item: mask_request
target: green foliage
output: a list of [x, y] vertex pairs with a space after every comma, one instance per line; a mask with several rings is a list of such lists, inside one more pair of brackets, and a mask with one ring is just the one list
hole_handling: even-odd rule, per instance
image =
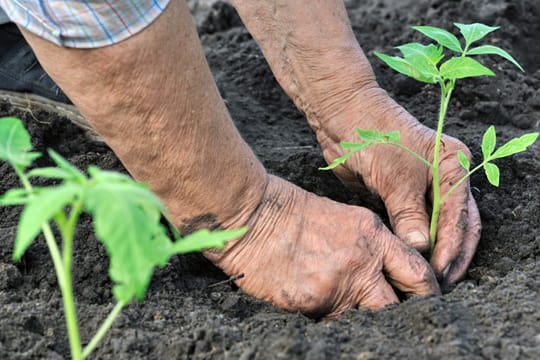
[[468, 158], [463, 152], [462, 150], [458, 150], [457, 154], [459, 163], [464, 169], [468, 171], [470, 168], [470, 162]]
[[483, 163], [478, 166], [483, 166], [487, 178], [490, 183], [495, 186], [499, 186], [500, 180], [500, 172], [498, 167], [490, 161], [514, 155], [524, 151], [536, 141], [539, 135], [539, 132], [525, 134], [517, 138], [512, 139], [501, 146], [495, 151], [496, 143], [496, 133], [495, 128], [492, 124], [483, 135], [481, 147], [483, 156]]
[[495, 128], [492, 124], [486, 131], [482, 139], [481, 147], [484, 160], [484, 161], [488, 160], [490, 156], [493, 152], [495, 148], [496, 144], [496, 135]]
[[0, 143], [0, 160], [6, 161], [15, 168], [19, 170], [22, 170], [30, 165], [34, 159], [35, 159], [41, 155], [35, 152], [29, 152], [32, 148], [29, 135], [20, 121], [16, 118], [9, 117], [0, 118], [0, 139], [3, 139]]
[[526, 151], [528, 147], [532, 145], [537, 139], [540, 133], [536, 132], [522, 135], [518, 138], [513, 139], [509, 141], [497, 149], [492, 155], [492, 159], [496, 159], [505, 157], [513, 155], [520, 152]]
[[497, 187], [499, 186], [500, 172], [498, 166], [492, 163], [485, 163], [484, 165], [484, 169], [486, 176], [488, 180], [492, 185]]
[[356, 129], [358, 137], [363, 141], [359, 143], [347, 142], [344, 141], [340, 143], [341, 147], [349, 151], [349, 152], [333, 160], [332, 163], [325, 167], [319, 168], [319, 170], [331, 170], [343, 164], [355, 153], [373, 145], [380, 144], [398, 144], [400, 140], [400, 136], [399, 131], [391, 131], [384, 133], [378, 130]]
[[[16, 169], [25, 189], [11, 189], [0, 197], [0, 206], [24, 205], [15, 240], [13, 259], [19, 260], [40, 232], [44, 233], [55, 267], [64, 302], [72, 355], [76, 359], [84, 358], [99, 341], [121, 309], [133, 299], [142, 300], [146, 292], [154, 269], [158, 266], [164, 266], [172, 255], [216, 247], [221, 248], [225, 242], [243, 235], [247, 229], [211, 232], [204, 229], [182, 238], [175, 229], [176, 241], [171, 241], [167, 235], [167, 230], [161, 223], [161, 217], [165, 212], [165, 207], [146, 185], [137, 182], [127, 176], [90, 166], [87, 175], [72, 165], [56, 152], [49, 150], [49, 154], [57, 166], [35, 169], [23, 173], [40, 154], [32, 152], [30, 137], [19, 118], [0, 118], [0, 159], [8, 162]], [[83, 210], [92, 215], [97, 239], [102, 242], [110, 258], [109, 274], [114, 283], [113, 293], [119, 304], [111, 314], [112, 318], [107, 320], [91, 342], [91, 346], [83, 352], [80, 345], [71, 286], [71, 263], [73, 238], [79, 215]], [[31, 187], [29, 177], [40, 177], [62, 181], [60, 185], [36, 188]], [[49, 223], [56, 223], [62, 237], [63, 251], [61, 255]]]
[[[477, 61], [471, 58], [472, 55], [498, 55], [507, 60], [523, 71], [522, 67], [507, 51], [492, 45], [483, 45], [470, 49], [470, 45], [482, 39], [488, 34], [498, 29], [498, 27], [491, 27], [480, 23], [468, 24], [456, 24], [465, 40], [465, 48], [463, 49], [459, 39], [454, 35], [446, 30], [430, 26], [416, 26], [412, 27], [437, 43], [425, 45], [418, 43], [409, 43], [397, 47], [400, 51], [403, 57], [391, 56], [377, 52], [374, 54], [390, 67], [400, 73], [426, 83], [434, 83], [441, 82], [445, 84], [449, 81], [453, 81], [457, 79], [480, 76], [495, 76], [492, 71]], [[438, 65], [444, 57], [443, 48], [449, 49], [460, 54], [460, 56], [454, 57]]]
[[49, 188], [41, 188], [39, 192], [30, 194], [27, 198], [19, 223], [14, 247], [13, 260], [18, 261], [33, 241], [41, 231], [42, 225], [52, 220], [58, 213], [63, 212], [65, 207], [73, 203], [74, 198], [81, 196], [82, 191], [78, 186], [69, 183], [58, 186]]
[[454, 57], [443, 63], [440, 67], [440, 75], [443, 79], [452, 80], [465, 78], [470, 77], [476, 77], [485, 75], [490, 76], [495, 76], [495, 74], [489, 69], [481, 64], [477, 61], [471, 58], [465, 57]]
[[464, 24], [458, 23], [454, 23], [455, 26], [458, 27], [465, 40], [466, 44], [465, 48], [469, 48], [472, 43], [482, 39], [488, 34], [500, 28], [498, 27], [493, 27], [485, 25], [480, 23]]
[[429, 26], [413, 26], [412, 28], [420, 32], [426, 36], [434, 40], [439, 44], [455, 52], [462, 53], [463, 51], [460, 42], [455, 35], [443, 29], [435, 27]]
[[490, 45], [484, 45], [471, 49], [467, 51], [467, 55], [498, 55], [509, 61], [517, 67], [523, 72], [525, 72], [523, 68], [509, 53], [502, 49], [496, 46]]
[[[446, 30], [430, 26], [414, 26], [413, 28], [437, 43], [425, 45], [415, 42], [402, 45], [397, 47], [403, 57], [391, 56], [377, 52], [374, 54], [393, 69], [400, 73], [426, 83], [438, 83], [441, 90], [441, 104], [432, 161], [426, 159], [400, 143], [398, 132], [389, 132], [385, 134], [377, 130], [367, 130], [357, 129], [357, 133], [361, 141], [357, 143], [351, 142], [341, 142], [342, 148], [349, 151], [321, 170], [332, 169], [346, 162], [353, 154], [370, 146], [384, 144], [398, 147], [425, 164], [432, 172], [433, 179], [432, 186], [433, 196], [430, 232], [430, 243], [432, 251], [435, 243], [440, 206], [465, 180], [475, 172], [483, 168], [489, 182], [495, 186], [500, 184], [500, 169], [491, 161], [524, 151], [538, 139], [538, 133], [532, 133], [510, 140], [496, 150], [496, 135], [494, 126], [490, 126], [484, 135], [482, 141], [483, 162], [472, 169], [470, 161], [463, 151], [457, 150], [457, 161], [468, 172], [444, 194], [440, 194], [439, 160], [444, 120], [453, 90], [458, 79], [481, 76], [495, 76], [494, 72], [470, 56], [480, 55], [499, 55], [523, 71], [521, 66], [507, 51], [492, 45], [481, 45], [471, 49], [472, 44], [499, 28], [478, 23], [468, 24], [455, 23], [465, 41], [464, 48], [456, 36]], [[444, 48], [460, 54], [444, 61]]]

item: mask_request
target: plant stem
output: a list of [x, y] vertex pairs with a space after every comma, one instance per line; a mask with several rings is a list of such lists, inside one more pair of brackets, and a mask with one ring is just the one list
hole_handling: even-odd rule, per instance
[[[64, 275], [64, 268], [63, 268], [61, 255], [57, 244], [49, 224], [43, 224], [42, 229], [47, 245], [49, 249], [59, 284], [61, 287]], [[33, 188], [25, 174], [14, 165], [14, 169], [16, 173], [24, 187], [30, 194], [32, 197]]]
[[64, 275], [63, 286], [59, 286], [62, 293], [62, 300], [64, 304], [64, 312], [66, 319], [66, 323], [69, 341], [69, 346], [71, 351], [71, 355], [74, 360], [83, 360], [82, 352], [81, 339], [79, 332], [79, 327], [77, 323], [77, 313], [75, 309], [75, 302], [73, 296], [73, 288], [71, 280], [71, 262], [73, 254], [73, 239], [77, 222], [82, 209], [82, 203], [79, 199], [73, 206], [67, 222], [60, 230], [64, 241], [63, 246], [63, 257]]
[[489, 160], [483, 162], [471, 170], [470, 169], [466, 175], [465, 175], [455, 184], [443, 195], [440, 201], [441, 206], [456, 189], [468, 178], [474, 173], [483, 167], [485, 163], [489, 161]]
[[88, 344], [84, 349], [82, 355], [83, 359], [90, 355], [90, 354], [96, 347], [110, 328], [114, 322], [117, 317], [125, 306], [126, 304], [123, 302], [118, 302], [115, 306], [111, 312], [107, 317], [91, 340]]
[[[80, 202], [78, 207], [76, 206], [67, 225], [70, 229], [61, 230], [64, 240], [64, 259], [62, 257], [50, 225], [47, 223], [42, 224], [42, 230], [48, 247], [50, 252], [62, 296], [70, 346], [71, 355], [74, 360], [82, 360], [82, 356], [81, 349], [79, 332], [77, 322], [71, 282], [71, 257], [74, 228], [80, 212], [81, 207]], [[14, 168], [24, 187], [32, 197], [33, 188], [25, 174], [15, 166]], [[66, 254], [66, 244], [69, 251]]]
[[441, 99], [438, 123], [437, 128], [434, 151], [432, 167], [433, 179], [433, 206], [430, 227], [430, 248], [432, 253], [435, 245], [440, 207], [440, 185], [439, 162], [442, 134], [445, 117], [454, 86], [454, 80], [447, 85], [446, 87], [444, 83], [441, 84]]
[[73, 241], [75, 229], [79, 215], [82, 209], [82, 201], [76, 201], [73, 207], [67, 222], [61, 231], [63, 239], [63, 264], [64, 270], [63, 285], [61, 287], [66, 323], [72, 358], [75, 360], [82, 360], [83, 358], [75, 305], [72, 286], [71, 266], [72, 262], [73, 245]]

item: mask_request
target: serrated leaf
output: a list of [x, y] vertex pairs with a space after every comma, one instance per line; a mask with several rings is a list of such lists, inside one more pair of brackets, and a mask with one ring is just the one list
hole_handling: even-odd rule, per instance
[[159, 221], [161, 208], [154, 205], [154, 196], [150, 191], [135, 184], [108, 182], [100, 182], [88, 190], [88, 194], [85, 198], [85, 207], [93, 216], [96, 236], [104, 245], [110, 257], [110, 266], [109, 273], [111, 278], [115, 283], [115, 288], [113, 292], [119, 301], [129, 302], [134, 296], [139, 300], [143, 299], [155, 266], [159, 263], [156, 261], [158, 248], [155, 239], [162, 236], [156, 236], [161, 230]]
[[499, 187], [500, 173], [498, 166], [492, 163], [487, 163], [485, 164], [484, 165], [484, 170], [487, 178], [490, 183], [494, 186]]
[[470, 162], [468, 158], [463, 152], [462, 150], [458, 150], [457, 154], [460, 165], [466, 170], [468, 171], [470, 168]]
[[39, 177], [53, 179], [59, 179], [66, 180], [73, 179], [72, 173], [69, 173], [63, 169], [55, 167], [45, 167], [43, 168], [39, 168], [33, 169], [26, 174], [29, 177]]
[[443, 29], [431, 26], [413, 26], [412, 28], [420, 32], [426, 36], [436, 41], [443, 46], [451, 50], [459, 53], [463, 52], [461, 45], [457, 37], [451, 33]]
[[534, 133], [529, 133], [513, 139], [501, 146], [493, 153], [492, 158], [493, 159], [501, 158], [513, 155], [520, 152], [526, 151], [528, 147], [532, 145], [537, 139], [540, 133], [536, 132]]
[[10, 189], [0, 197], [0, 206], [7, 206], [22, 205], [27, 203], [29, 199], [28, 196], [29, 194], [27, 190], [22, 188], [17, 189]]
[[363, 129], [357, 128], [356, 130], [358, 137], [366, 141], [371, 141], [380, 140], [384, 139], [384, 133], [378, 130], [373, 130]]
[[227, 241], [233, 240], [241, 237], [247, 232], [247, 228], [243, 228], [234, 230], [222, 230], [210, 231], [207, 229], [202, 229], [195, 232], [174, 243], [172, 246], [176, 254], [205, 250], [211, 248], [222, 248]]
[[84, 173], [83, 173], [78, 169], [70, 163], [59, 154], [52, 149], [48, 149], [48, 153], [50, 157], [51, 157], [58, 167], [62, 169], [71, 175], [74, 180], [81, 183], [85, 182], [87, 178]]
[[495, 128], [492, 124], [486, 131], [483, 136], [482, 141], [481, 147], [483, 155], [484, 161], [487, 160], [494, 150], [496, 145], [496, 135]]
[[203, 231], [183, 238], [180, 242], [172, 243], [166, 235], [166, 228], [160, 223], [161, 213], [165, 208], [156, 196], [143, 184], [138, 183], [126, 176], [118, 176], [114, 173], [93, 168], [90, 181], [93, 185], [89, 189], [84, 201], [85, 209], [93, 215], [96, 236], [103, 243], [110, 258], [110, 265], [109, 274], [114, 283], [113, 294], [118, 301], [128, 302], [135, 296], [139, 301], [144, 297], [153, 272], [156, 266], [163, 266], [173, 254], [188, 252], [213, 247], [222, 247], [224, 242], [245, 233], [245, 229], [234, 231], [222, 231], [215, 234]]
[[493, 27], [485, 25], [480, 23], [464, 24], [458, 23], [454, 23], [455, 26], [459, 28], [461, 33], [465, 39], [466, 43], [466, 47], [468, 47], [474, 42], [479, 40], [483, 38], [488, 34], [500, 28], [498, 27]]
[[36, 152], [31, 152], [32, 148], [30, 137], [21, 120], [13, 117], [2, 117], [0, 120], [0, 160], [3, 160], [11, 164], [12, 166], [22, 170], [29, 166], [33, 160], [41, 156], [41, 154]]
[[440, 73], [442, 77], [448, 80], [459, 79], [464, 78], [481, 76], [485, 75], [490, 76], [496, 76], [491, 70], [472, 58], [464, 57], [453, 57], [447, 61], [442, 64], [440, 68]]
[[502, 49], [496, 46], [490, 45], [482, 45], [467, 51], [467, 55], [496, 55], [500, 56], [509, 61], [517, 67], [523, 72], [525, 72], [523, 68], [509, 53]]
[[14, 249], [13, 258], [16, 261], [20, 259], [28, 247], [41, 231], [42, 226], [51, 220], [58, 212], [62, 211], [67, 205], [71, 204], [75, 197], [80, 195], [82, 191], [81, 187], [71, 184], [66, 184], [55, 187], [50, 187], [32, 196], [27, 203], [22, 213], [20, 221], [18, 226]]
[[377, 52], [374, 52], [374, 54], [387, 64], [390, 67], [396, 71], [402, 74], [413, 78], [419, 81], [429, 83], [434, 83], [433, 76], [428, 74], [424, 74], [422, 73], [406, 60], [400, 57], [392, 56]]

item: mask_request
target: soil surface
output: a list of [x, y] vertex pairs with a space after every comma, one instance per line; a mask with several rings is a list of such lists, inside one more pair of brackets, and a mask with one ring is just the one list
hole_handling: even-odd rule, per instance
[[[145, 302], [128, 306], [92, 357], [99, 359], [215, 359], [230, 358], [253, 359], [332, 359], [339, 358], [372, 359], [391, 358], [540, 359], [540, 174], [540, 145], [535, 145], [530, 152], [499, 162], [502, 175], [500, 188], [491, 187], [481, 173], [471, 178], [483, 220], [482, 241], [466, 279], [446, 295], [424, 299], [415, 298], [377, 312], [353, 309], [336, 321], [315, 321], [298, 314], [287, 313], [246, 295], [230, 284], [208, 287], [226, 277], [199, 255], [179, 256], [155, 274]], [[373, 50], [392, 52], [393, 46], [422, 38], [408, 27], [419, 23], [451, 28], [451, 22], [481, 22], [502, 27], [489, 39], [514, 54], [527, 70], [524, 75], [508, 63], [487, 56], [483, 62], [496, 68], [497, 77], [461, 81], [449, 111], [446, 132], [463, 140], [470, 147], [476, 159], [480, 159], [479, 138], [490, 123], [496, 124], [501, 141], [540, 128], [540, 2], [536, 0], [394, 0], [346, 1], [356, 36], [373, 63], [382, 86], [422, 122], [433, 128], [438, 107], [437, 88], [412, 82], [394, 73], [373, 57]], [[256, 45], [229, 4], [218, 2], [198, 23], [208, 61], [238, 128], [270, 172], [287, 179], [308, 190], [347, 203], [363, 205], [362, 198], [347, 191], [331, 173], [316, 170], [324, 163], [315, 139], [304, 118], [278, 86]], [[22, 261], [13, 265], [11, 258], [14, 235], [20, 212], [19, 208], [0, 208], [0, 359], [58, 359], [69, 358], [61, 300], [51, 262], [42, 237], [32, 245]], [[86, 342], [112, 307], [106, 252], [93, 236], [91, 221], [85, 216], [77, 233], [74, 282], [82, 336]], [[0, 103], [0, 115], [21, 116], [31, 133], [38, 152], [51, 147], [84, 170], [90, 163], [109, 169], [123, 169], [120, 163], [109, 149], [86, 138], [83, 132], [56, 114], [35, 111], [23, 113]], [[15, 174], [4, 164], [0, 164], [0, 194], [18, 184]], [[40, 166], [52, 163], [44, 157], [36, 163]]]

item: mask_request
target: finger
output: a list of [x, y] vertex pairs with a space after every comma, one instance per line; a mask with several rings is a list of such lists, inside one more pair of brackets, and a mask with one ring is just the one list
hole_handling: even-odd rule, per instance
[[[464, 184], [449, 196], [441, 208], [438, 224], [437, 235], [437, 240], [431, 260], [432, 267], [439, 280], [445, 278], [453, 262], [458, 258], [461, 253], [469, 220], [469, 212], [468, 203], [469, 193], [468, 184]], [[441, 189], [441, 194], [445, 194], [448, 189]]]
[[[400, 302], [398, 298], [391, 286], [386, 280], [382, 274], [379, 277], [367, 293], [363, 292], [357, 301], [358, 306], [369, 309], [373, 310], [377, 310], [387, 305]], [[364, 287], [363, 284], [359, 286]]]
[[419, 252], [425, 252], [429, 250], [429, 218], [426, 210], [425, 191], [421, 189], [417, 191], [409, 189], [403, 189], [403, 191], [393, 191], [389, 196], [384, 199], [392, 226], [396, 235]]
[[407, 294], [414, 294], [424, 296], [435, 294], [440, 294], [439, 286], [436, 277], [427, 261], [414, 249], [403, 242], [388, 232], [384, 239], [383, 268], [385, 272], [387, 280], [398, 289]]
[[463, 278], [474, 256], [481, 234], [481, 223], [480, 216], [477, 205], [471, 193], [469, 192], [468, 204], [469, 216], [468, 223], [461, 252], [457, 259], [452, 264], [444, 281], [447, 284], [454, 284]]

